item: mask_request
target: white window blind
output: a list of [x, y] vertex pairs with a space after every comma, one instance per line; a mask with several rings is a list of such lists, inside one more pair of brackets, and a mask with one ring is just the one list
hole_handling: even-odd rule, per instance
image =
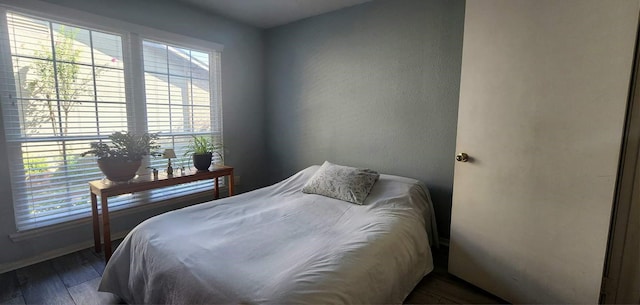
[[[90, 202], [87, 181], [104, 178], [93, 157], [80, 157], [81, 153], [88, 150], [90, 142], [107, 141], [107, 136], [117, 130], [160, 132], [162, 148], [175, 148], [180, 158], [191, 135], [198, 134], [209, 135], [221, 140], [221, 119], [218, 82], [219, 78], [219, 52], [199, 51], [173, 45], [127, 38], [127, 32], [108, 32], [13, 12], [1, 15], [3, 26], [0, 36], [2, 49], [2, 92], [1, 106], [6, 137], [17, 229], [21, 231], [90, 216]], [[109, 201], [112, 206], [138, 204], [213, 188], [211, 183], [202, 183], [125, 196]], [[132, 72], [124, 54], [137, 49], [128, 44], [143, 44], [142, 54], [131, 58], [144, 58], [144, 62], [137, 65], [144, 68], [143, 88], [129, 88]], [[153, 159], [147, 164], [161, 169], [166, 167], [166, 159]], [[136, 90], [146, 99], [137, 101], [130, 98]], [[144, 113], [132, 113], [131, 109], [146, 109]], [[144, 107], [137, 107], [132, 103], [142, 103]]]
[[[175, 149], [177, 158], [173, 160], [173, 166], [178, 171], [180, 167], [191, 168], [191, 156], [185, 156], [188, 144], [194, 136], [204, 136], [217, 143], [221, 142], [222, 123], [221, 119], [220, 104], [215, 93], [219, 91], [211, 76], [217, 74], [220, 59], [218, 55], [183, 47], [145, 39], [143, 43], [143, 63], [146, 103], [147, 125], [149, 132], [159, 133], [161, 145], [165, 147], [171, 147]], [[155, 190], [151, 193], [183, 192], [187, 189], [194, 190], [210, 188], [211, 181], [201, 181], [185, 185]], [[167, 160], [156, 159], [151, 162], [153, 167], [163, 169], [167, 167]], [[221, 161], [218, 155], [214, 155], [213, 163]]]

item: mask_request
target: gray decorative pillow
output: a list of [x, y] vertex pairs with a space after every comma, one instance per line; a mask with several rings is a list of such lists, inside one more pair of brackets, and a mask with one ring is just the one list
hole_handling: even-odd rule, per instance
[[379, 176], [377, 172], [367, 169], [361, 169], [333, 164], [327, 161], [322, 165], [303, 187], [302, 192], [321, 195], [362, 205]]

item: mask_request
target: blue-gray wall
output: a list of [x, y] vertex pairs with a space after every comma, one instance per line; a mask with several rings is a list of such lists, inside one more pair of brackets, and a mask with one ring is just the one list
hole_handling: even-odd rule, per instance
[[461, 61], [464, 14], [464, 0], [380, 0], [308, 19], [266, 31], [267, 146], [271, 183], [281, 179], [311, 164], [321, 164], [325, 159], [340, 164], [376, 169], [381, 172], [417, 178], [425, 182], [431, 191], [439, 224], [440, 235], [449, 236], [449, 230]]
[[[162, 0], [47, 0], [47, 2], [120, 20], [223, 44], [224, 48], [222, 56], [222, 91], [224, 126], [224, 142], [227, 154], [226, 163], [234, 165], [237, 174], [242, 177], [239, 191], [245, 191], [265, 186], [267, 163], [263, 161], [266, 148], [264, 84], [263, 39], [263, 30], [209, 14], [174, 1]], [[89, 224], [49, 233], [41, 236], [14, 242], [9, 238], [9, 234], [15, 233], [15, 222], [11, 197], [6, 152], [3, 146], [0, 150], [0, 255], [0, 267], [35, 258], [46, 256], [48, 252], [87, 243], [92, 240], [92, 230]], [[146, 218], [176, 206], [169, 206], [112, 219], [112, 232], [128, 230]], [[4, 134], [0, 132], [0, 141], [4, 141]]]

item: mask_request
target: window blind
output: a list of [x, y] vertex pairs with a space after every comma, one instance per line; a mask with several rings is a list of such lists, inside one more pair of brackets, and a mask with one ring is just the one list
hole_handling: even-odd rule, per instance
[[[191, 155], [185, 155], [188, 145], [192, 140], [192, 136], [204, 136], [216, 143], [221, 143], [222, 125], [220, 103], [214, 99], [215, 93], [219, 91], [216, 84], [212, 82], [211, 71], [218, 71], [220, 56], [216, 54], [211, 55], [205, 52], [145, 39], [143, 43], [143, 61], [146, 104], [147, 125], [149, 132], [159, 133], [161, 147], [169, 147], [175, 150], [177, 158], [173, 160], [174, 171], [181, 167], [188, 168], [192, 167]], [[191, 182], [190, 189], [206, 189], [211, 187], [211, 181]], [[150, 161], [153, 168], [166, 169], [168, 160], [160, 159], [154, 159]], [[175, 186], [158, 190], [150, 191], [154, 194], [182, 190], [183, 186]], [[214, 154], [213, 163], [222, 161], [219, 155]]]
[[[2, 16], [4, 25], [0, 35], [2, 50], [2, 91], [1, 106], [8, 153], [17, 231], [21, 231], [90, 216], [90, 201], [87, 182], [104, 178], [93, 157], [79, 157], [94, 141], [105, 141], [112, 132], [127, 130], [131, 132], [160, 132], [162, 148], [175, 148], [180, 157], [192, 135], [206, 135], [222, 140], [222, 131], [219, 92], [219, 53], [195, 50], [157, 41], [126, 39], [126, 33], [108, 32], [18, 13], [8, 12]], [[131, 195], [124, 195], [109, 201], [111, 207], [140, 204], [213, 188], [211, 183], [205, 182]], [[125, 55], [134, 43], [143, 44], [142, 54], [131, 58], [143, 58], [143, 87], [131, 88], [128, 79], [133, 78], [130, 64]], [[166, 168], [166, 159], [151, 159], [145, 165]], [[131, 113], [135, 103], [143, 103], [145, 112]], [[137, 101], [127, 97], [137, 91], [145, 99]], [[135, 130], [141, 121], [144, 128]]]

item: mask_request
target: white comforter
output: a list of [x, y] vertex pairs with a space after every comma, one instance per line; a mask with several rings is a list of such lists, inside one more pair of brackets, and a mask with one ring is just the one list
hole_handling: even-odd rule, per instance
[[232, 197], [184, 208], [148, 219], [131, 231], [114, 253], [105, 270], [99, 290], [114, 293], [129, 303], [177, 303], [184, 304], [207, 303], [306, 303], [310, 304], [349, 303], [401, 303], [423, 276], [434, 269], [429, 243], [435, 243], [436, 233], [433, 209], [428, 193], [418, 180], [382, 174], [362, 206], [317, 195], [301, 193], [301, 188], [319, 167], [312, 166], [275, 185]]

